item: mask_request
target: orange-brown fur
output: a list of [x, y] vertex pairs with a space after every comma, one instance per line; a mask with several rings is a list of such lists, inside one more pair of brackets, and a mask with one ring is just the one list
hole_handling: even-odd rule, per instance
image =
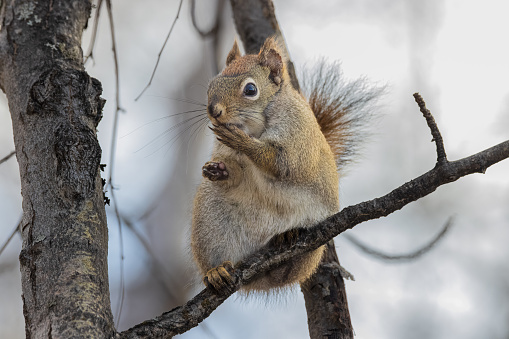
[[[216, 267], [228, 261], [235, 264], [264, 245], [277, 234], [296, 228], [308, 227], [339, 210], [338, 179], [334, 155], [308, 103], [291, 85], [281, 52], [275, 39], [269, 37], [258, 55], [241, 56], [236, 43], [228, 55], [226, 69], [210, 82], [208, 91], [209, 103], [209, 114], [217, 140], [214, 145], [211, 161], [203, 167], [215, 170], [211, 166], [223, 163], [226, 169], [227, 175], [220, 171], [217, 177], [204, 177], [198, 189], [194, 203], [191, 240], [193, 256], [203, 276], [216, 288], [221, 288], [228, 273], [224, 266]], [[245, 291], [257, 290], [266, 291], [306, 280], [315, 270], [322, 256], [323, 246], [316, 250], [287, 262], [244, 287]], [[251, 99], [242, 93], [247, 79], [256, 85], [260, 93], [258, 99]]]

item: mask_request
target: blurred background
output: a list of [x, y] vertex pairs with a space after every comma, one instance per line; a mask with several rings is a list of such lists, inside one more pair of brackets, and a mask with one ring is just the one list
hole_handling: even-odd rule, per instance
[[[344, 76], [352, 80], [365, 75], [372, 84], [388, 86], [368, 130], [370, 135], [364, 143], [363, 151], [339, 185], [342, 207], [378, 197], [434, 167], [436, 156], [430, 133], [411, 94], [421, 92], [441, 129], [449, 159], [457, 160], [509, 139], [509, 46], [507, 42], [509, 4], [504, 0], [427, 0], [380, 0], [292, 1], [274, 0], [276, 15], [297, 71], [321, 58], [341, 60]], [[118, 306], [124, 298], [117, 329], [125, 329], [185, 302], [201, 288], [196, 282], [187, 244], [193, 195], [201, 177], [201, 166], [207, 160], [213, 138], [203, 121], [197, 124], [196, 113], [178, 114], [202, 108], [184, 101], [205, 103], [207, 82], [222, 66], [235, 37], [229, 1], [218, 11], [217, 1], [196, 0], [196, 24], [204, 31], [212, 27], [220, 14], [220, 29], [216, 39], [203, 39], [192, 24], [190, 2], [185, 0], [151, 86], [138, 101], [134, 101], [149, 80], [161, 47], [178, 10], [179, 1], [112, 1], [120, 71], [120, 100], [125, 112], [120, 115], [113, 181], [122, 223], [124, 259], [122, 275], [119, 229], [113, 208], [108, 206], [110, 284], [113, 313], [118, 318]], [[509, 338], [509, 160], [490, 167], [485, 175], [475, 174], [448, 185], [388, 217], [362, 224], [347, 232], [369, 246], [392, 255], [414, 251], [431, 240], [451, 216], [455, 216], [452, 228], [430, 252], [415, 260], [389, 263], [365, 254], [340, 235], [335, 241], [341, 264], [356, 277], [345, 284], [356, 338]], [[247, 300], [233, 296], [198, 327], [179, 337], [184, 338], [309, 338], [303, 296], [297, 288], [273, 303], [255, 299]], [[19, 265], [20, 237], [16, 235], [0, 257], [0, 338], [24, 338]], [[102, 82], [107, 102], [99, 131], [104, 163], [109, 164], [115, 100], [115, 79], [108, 19], [103, 7], [93, 57], [87, 64], [87, 71]], [[20, 182], [15, 158], [0, 165], [0, 246], [8, 238], [21, 215]], [[7, 100], [3, 94], [0, 98], [0, 158], [14, 150]], [[83, 40], [84, 52], [89, 48], [92, 18]]]

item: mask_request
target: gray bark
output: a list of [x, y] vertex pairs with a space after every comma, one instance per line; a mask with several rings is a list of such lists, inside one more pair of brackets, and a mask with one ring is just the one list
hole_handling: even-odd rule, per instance
[[344, 280], [341, 273], [341, 268], [334, 245], [334, 241], [332, 240], [327, 244], [327, 248], [316, 273], [309, 279], [305, 283], [301, 284], [301, 289], [304, 295], [308, 319], [308, 325], [311, 338], [328, 338], [333, 339], [354, 338], [352, 326], [349, 311]]
[[101, 118], [104, 101], [100, 96], [102, 89], [99, 81], [90, 77], [84, 70], [81, 46], [81, 36], [89, 18], [91, 7], [91, 0], [43, 0], [33, 1], [3, 0], [0, 16], [2, 26], [0, 30], [0, 86], [7, 96], [12, 120], [16, 153], [20, 171], [23, 200], [22, 238], [23, 242], [20, 258], [22, 279], [23, 305], [27, 338], [109, 338], [115, 334], [110, 307], [107, 268], [107, 230], [100, 170], [101, 149], [96, 136], [96, 128]]

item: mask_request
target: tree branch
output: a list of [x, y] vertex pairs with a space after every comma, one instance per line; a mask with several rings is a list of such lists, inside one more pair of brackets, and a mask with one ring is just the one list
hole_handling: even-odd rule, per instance
[[375, 258], [380, 259], [386, 261], [408, 261], [416, 259], [425, 254], [429, 252], [446, 234], [453, 223], [453, 218], [451, 217], [446, 223], [441, 230], [429, 243], [422, 247], [410, 253], [395, 255], [390, 255], [374, 249], [370, 247], [351, 235], [345, 233], [344, 237], [347, 239], [358, 248], [365, 253]]
[[11, 158], [15, 153], [15, 151], [13, 151], [6, 156], [1, 159], [0, 160], [0, 164], [4, 163], [5, 162]]
[[213, 73], [216, 74], [219, 72], [219, 67], [220, 63], [218, 62], [219, 52], [219, 39], [223, 18], [223, 11], [225, 3], [225, 0], [217, 0], [215, 20], [213, 27], [209, 31], [204, 31], [199, 28], [196, 18], [196, 0], [191, 0], [191, 15], [192, 23], [195, 29], [202, 39], [210, 38], [212, 46], [212, 63], [211, 61]]
[[87, 63], [89, 59], [93, 59], [93, 52], [97, 35], [99, 19], [101, 11], [103, 0], [98, 0], [95, 11], [92, 30], [91, 39], [90, 41], [88, 50], [84, 58], [84, 64], [86, 64]]
[[195, 326], [208, 316], [232, 294], [242, 286], [254, 280], [260, 274], [274, 268], [279, 264], [288, 260], [293, 257], [315, 249], [328, 242], [341, 233], [363, 222], [386, 216], [400, 209], [406, 205], [435, 191], [438, 187], [455, 181], [464, 176], [475, 173], [484, 173], [488, 167], [509, 157], [509, 140], [471, 156], [453, 162], [438, 162], [433, 169], [395, 189], [391, 192], [381, 197], [344, 208], [343, 210], [308, 229], [303, 229], [296, 242], [287, 246], [275, 247], [266, 246], [237, 264], [232, 275], [236, 284], [232, 292], [223, 291], [220, 295], [206, 288], [184, 305], [167, 312], [156, 318], [145, 322], [119, 334], [119, 338], [146, 338], [162, 336], [172, 336], [182, 333]]
[[150, 78], [148, 83], [144, 88], [140, 94], [135, 98], [136, 102], [150, 86], [152, 82], [156, 72], [162, 54], [171, 34], [176, 23], [179, 17], [180, 11], [184, 0], [180, 0], [180, 3], [178, 8], [177, 13], [172, 24], [158, 55], [157, 60]]
[[222, 11], [224, 4], [224, 0], [218, 0], [217, 5], [217, 10], [215, 22], [213, 26], [209, 30], [205, 31], [199, 28], [196, 18], [196, 0], [191, 0], [191, 18], [193, 26], [203, 40], [209, 37], [216, 36], [219, 30], [222, 15]]
[[17, 232], [20, 232], [20, 228], [21, 220], [16, 225], [5, 242], [4, 243], [0, 248], [0, 256], [8, 245]]
[[425, 103], [422, 97], [419, 93], [413, 93], [415, 100], [419, 107], [431, 131], [432, 137], [433, 137], [432, 141], [434, 141], [436, 145], [437, 155], [437, 162], [441, 163], [442, 162], [447, 162], [447, 159], [442, 137], [437, 125], [430, 111], [426, 107]]

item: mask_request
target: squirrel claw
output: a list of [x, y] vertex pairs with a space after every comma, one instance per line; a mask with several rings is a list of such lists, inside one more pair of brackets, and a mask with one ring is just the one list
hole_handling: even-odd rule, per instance
[[224, 180], [228, 179], [229, 173], [226, 168], [225, 164], [223, 162], [219, 162], [209, 161], [202, 167], [202, 175], [212, 181]]
[[250, 137], [241, 129], [235, 125], [231, 124], [224, 124], [220, 125], [213, 125], [214, 127], [210, 129], [213, 131], [216, 136], [217, 140], [223, 144], [235, 150], [238, 150], [244, 146], [250, 141]]
[[224, 263], [212, 269], [207, 272], [204, 278], [204, 282], [207, 287], [213, 289], [220, 294], [225, 293], [232, 294], [235, 290], [235, 284], [233, 276], [232, 278], [233, 268], [233, 264], [229, 261], [225, 261]]

